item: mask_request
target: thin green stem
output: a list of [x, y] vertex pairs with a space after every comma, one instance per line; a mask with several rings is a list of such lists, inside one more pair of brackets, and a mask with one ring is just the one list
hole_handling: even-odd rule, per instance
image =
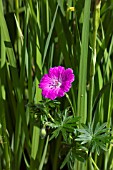
[[56, 122], [55, 121], [51, 115], [50, 114], [49, 112], [47, 115], [52, 121], [52, 122]]
[[2, 109], [2, 114], [1, 118], [2, 120], [2, 124], [3, 138], [4, 152], [6, 164], [6, 170], [10, 170], [10, 158], [9, 151], [9, 147], [8, 142], [9, 144], [8, 140], [8, 136], [6, 126], [6, 122], [4, 109]]
[[[98, 156], [96, 152], [95, 155], [95, 159], [94, 160], [96, 164], [97, 162]], [[96, 170], [96, 167], [93, 169]]]
[[73, 114], [75, 117], [75, 112], [71, 101], [69, 96], [66, 92], [66, 97], [68, 100], [71, 106]]
[[[61, 142], [61, 136], [62, 138], [61, 134], [60, 134], [57, 139], [56, 141], [55, 150], [54, 157], [52, 165], [53, 166], [52, 170], [58, 170], [58, 161], [60, 148]], [[53, 153], [52, 152], [52, 154], [53, 154]]]
[[4, 152], [6, 164], [6, 170], [10, 170], [10, 162], [9, 147], [8, 134], [6, 126], [6, 125], [5, 110], [4, 111], [4, 107], [5, 109], [3, 99], [1, 98], [3, 98], [2, 94], [3, 96], [3, 88], [2, 90], [1, 81], [0, 84], [0, 103], [1, 113], [1, 117], [2, 131], [3, 140]]
[[[109, 99], [109, 103], [110, 103], [108, 108], [108, 112], [107, 123], [107, 128], [111, 129], [110, 128], [110, 125], [111, 121], [110, 123], [112, 111], [113, 106], [112, 93], [112, 86], [113, 86], [111, 82], [110, 92]], [[109, 146], [109, 151], [105, 153], [105, 157], [104, 170], [108, 169], [107, 168], [107, 166], [109, 159], [110, 155], [111, 145], [110, 148], [108, 143], [106, 146], [108, 148]], [[113, 78], [110, 79], [113, 80]]]
[[19, 38], [22, 38], [22, 33], [20, 27], [20, 23], [19, 10], [18, 11], [19, 7], [19, 1], [17, 0], [15, 0], [15, 9], [16, 13], [15, 18], [17, 29], [17, 51], [19, 58], [21, 64], [21, 57], [20, 59], [21, 53], [21, 40], [20, 42], [21, 39]]
[[91, 160], [96, 169], [96, 170], [100, 170], [99, 169], [95, 162], [92, 158], [91, 156], [90, 158]]
[[95, 4], [94, 19], [93, 34], [93, 46], [92, 48], [93, 52], [91, 60], [90, 69], [90, 83], [89, 98], [89, 102], [88, 107], [89, 105], [88, 110], [88, 122], [91, 122], [92, 120], [92, 106], [93, 100], [94, 84], [94, 78], [95, 72], [96, 56], [96, 42], [97, 32], [99, 24], [100, 14], [100, 7], [101, 1], [98, 2], [98, 0], [96, 0]]
[[44, 164], [47, 151], [48, 144], [49, 140], [49, 136], [47, 136], [47, 138], [44, 150], [41, 161], [39, 166], [39, 170], [42, 170]]
[[39, 144], [40, 148], [39, 146], [37, 157], [37, 158], [39, 161], [40, 163], [41, 161], [41, 159], [44, 147], [45, 143], [45, 137], [44, 139], [40, 139]]

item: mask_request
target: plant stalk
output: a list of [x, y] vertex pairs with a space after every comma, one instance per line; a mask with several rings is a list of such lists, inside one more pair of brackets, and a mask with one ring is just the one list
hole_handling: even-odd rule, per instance
[[66, 97], [68, 100], [70, 104], [73, 114], [73, 116], [75, 116], [75, 112], [71, 101], [69, 96], [66, 92]]
[[101, 2], [100, 0], [96, 0], [95, 5], [94, 18], [93, 33], [93, 45], [92, 49], [93, 51], [91, 60], [90, 69], [90, 83], [89, 98], [89, 102], [88, 107], [89, 105], [88, 110], [88, 122], [91, 122], [92, 120], [92, 110], [93, 100], [94, 84], [95, 67], [96, 61], [96, 43], [97, 31], [99, 26], [100, 14], [100, 8]]
[[1, 118], [2, 122], [2, 128], [3, 136], [3, 140], [4, 152], [6, 164], [6, 170], [10, 170], [10, 160], [9, 149], [9, 145], [8, 142], [9, 144], [8, 139], [8, 134], [6, 133], [8, 133], [6, 128], [6, 124], [5, 113], [3, 108], [3, 104], [2, 107], [2, 114]]
[[79, 83], [78, 96], [78, 100], [77, 115], [81, 117], [81, 119], [80, 119], [82, 123], [85, 123], [86, 121], [86, 117], [87, 113], [86, 106], [87, 102], [86, 97], [86, 83], [87, 69], [87, 65], [88, 49], [89, 33], [89, 26], [90, 12], [90, 8], [91, 0], [87, 0], [86, 2], [85, 0], [84, 13], [84, 17], [83, 24], [82, 35], [81, 52], [80, 62], [79, 75]]
[[61, 134], [60, 134], [57, 139], [55, 147], [54, 157], [52, 165], [54, 167], [51, 169], [55, 170], [58, 170], [58, 161], [60, 148], [61, 142], [61, 136], [62, 138]]
[[5, 110], [4, 108], [5, 108], [3, 99], [4, 97], [3, 98], [4, 89], [2, 88], [1, 81], [0, 82], [0, 101], [1, 115], [1, 121], [2, 129], [3, 147], [5, 158], [6, 166], [6, 170], [10, 170], [10, 162], [9, 147], [8, 134], [6, 126]]

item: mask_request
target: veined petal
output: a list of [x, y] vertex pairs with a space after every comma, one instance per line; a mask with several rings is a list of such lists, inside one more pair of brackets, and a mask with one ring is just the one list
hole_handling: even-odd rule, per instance
[[58, 97], [63, 97], [65, 94], [64, 90], [61, 88], [60, 88], [58, 93]]
[[52, 100], [54, 100], [56, 97], [57, 99], [59, 88], [55, 88], [57, 89], [51, 89], [48, 94], [48, 98]]
[[68, 92], [70, 90], [71, 86], [71, 82], [69, 81], [65, 81], [64, 83], [63, 81], [61, 88], [64, 92]]
[[74, 73], [73, 75], [73, 70], [69, 68], [67, 69], [66, 69], [63, 77], [63, 81], [68, 81], [73, 82], [75, 78]]
[[43, 89], [42, 90], [42, 94], [45, 98], [49, 98], [49, 99], [53, 100], [58, 97], [63, 97], [67, 91], [68, 92], [70, 90], [72, 82], [73, 82], [75, 77], [74, 78], [73, 70], [69, 68], [65, 70], [65, 68], [61, 66], [59, 66], [57, 67], [50, 68], [49, 73], [44, 75], [41, 80], [39, 85], [39, 88]]
[[49, 73], [50, 74], [48, 74], [50, 78], [54, 78], [59, 79], [59, 76], [65, 71], [64, 67], [60, 66], [56, 67], [50, 68]]
[[45, 89], [42, 91], [42, 95], [46, 98], [48, 98], [52, 100], [53, 100], [58, 97], [58, 94], [59, 88], [55, 89], [52, 89], [48, 88], [50, 89]]
[[45, 74], [42, 78], [39, 84], [39, 88], [41, 88], [41, 89], [45, 87], [45, 86], [49, 86], [50, 82], [51, 84], [51, 78], [47, 75], [49, 74]]

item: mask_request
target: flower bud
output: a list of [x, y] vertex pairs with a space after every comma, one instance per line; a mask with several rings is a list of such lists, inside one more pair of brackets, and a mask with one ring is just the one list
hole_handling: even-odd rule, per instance
[[39, 134], [41, 134], [41, 138], [44, 139], [46, 135], [46, 129], [44, 127], [41, 129], [41, 133]]

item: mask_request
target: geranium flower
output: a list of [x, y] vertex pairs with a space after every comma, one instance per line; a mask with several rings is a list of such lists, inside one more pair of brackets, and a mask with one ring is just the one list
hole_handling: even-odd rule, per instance
[[63, 97], [67, 91], [68, 92], [70, 90], [72, 82], [74, 81], [74, 77], [73, 70], [71, 68], [65, 69], [64, 67], [60, 66], [56, 67], [54, 67], [49, 69], [49, 73], [44, 75], [41, 80], [39, 85], [39, 89], [40, 88], [42, 89], [42, 93], [43, 97], [48, 98], [52, 100], [53, 100], [58, 97]]

